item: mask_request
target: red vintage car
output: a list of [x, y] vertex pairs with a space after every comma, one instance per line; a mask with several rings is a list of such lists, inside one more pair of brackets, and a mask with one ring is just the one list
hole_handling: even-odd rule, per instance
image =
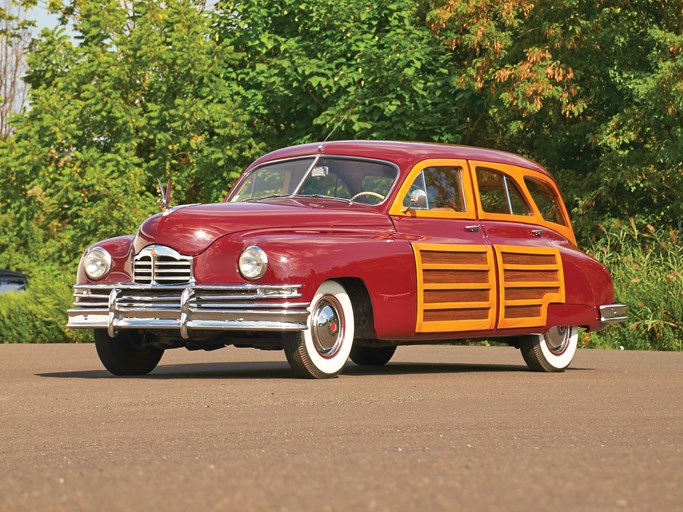
[[332, 378], [341, 372], [349, 357], [358, 365], [384, 365], [400, 345], [491, 339], [518, 347], [530, 370], [560, 372], [570, 364], [577, 347], [579, 326], [593, 331], [627, 319], [627, 306], [615, 303], [612, 281], [606, 268], [579, 249], [555, 180], [540, 165], [514, 154], [472, 147], [402, 142], [342, 141], [296, 146], [268, 153], [245, 170], [223, 203], [169, 207], [144, 222], [136, 235], [103, 240], [86, 250], [79, 265], [74, 307], [68, 311], [70, 329], [94, 328], [96, 348], [104, 366], [115, 375], [143, 375], [155, 368], [166, 348], [211, 349], [227, 346], [283, 349], [292, 369], [304, 377]]

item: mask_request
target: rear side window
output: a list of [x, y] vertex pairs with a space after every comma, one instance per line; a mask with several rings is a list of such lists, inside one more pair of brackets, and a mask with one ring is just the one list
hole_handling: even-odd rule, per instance
[[516, 215], [530, 215], [531, 212], [520, 191], [513, 180], [504, 174], [492, 169], [477, 167], [476, 172], [478, 186], [482, 208], [485, 212], [494, 213]]
[[427, 196], [427, 200], [426, 204], [420, 207], [414, 207], [415, 209], [432, 210], [448, 210], [458, 212], [465, 212], [467, 208], [463, 192], [461, 168], [457, 167], [443, 166], [445, 167], [430, 167], [426, 168], [417, 176], [403, 202], [406, 208], [410, 203], [410, 196], [413, 191], [419, 189], [424, 191]]
[[567, 225], [562, 215], [558, 197], [548, 184], [540, 180], [525, 176], [524, 180], [531, 196], [544, 220], [556, 223], [565, 226]]

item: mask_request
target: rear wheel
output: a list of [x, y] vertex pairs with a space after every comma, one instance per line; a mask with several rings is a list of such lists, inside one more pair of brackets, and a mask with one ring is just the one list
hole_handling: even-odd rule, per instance
[[307, 330], [296, 334], [291, 340], [284, 345], [285, 353], [288, 361], [293, 370], [301, 376], [309, 378], [331, 378], [336, 376], [340, 373], [350, 354], [354, 336], [354, 318], [352, 305], [349, 297], [344, 288], [335, 281], [326, 281], [320, 286], [311, 304], [311, 313]]
[[528, 366], [532, 371], [545, 372], [562, 372], [569, 366], [575, 354], [578, 343], [578, 326], [557, 326], [551, 328], [545, 333], [541, 335], [525, 336], [520, 341], [520, 349], [523, 357]]
[[389, 362], [396, 350], [396, 346], [380, 347], [354, 346], [351, 351], [350, 356], [351, 360], [356, 364], [360, 366], [382, 366]]
[[148, 374], [157, 366], [165, 350], [155, 347], [142, 345], [142, 336], [136, 331], [125, 330], [120, 332], [113, 338], [109, 337], [107, 331], [97, 329], [95, 333], [95, 344], [100, 360], [108, 371], [117, 376], [139, 376]]

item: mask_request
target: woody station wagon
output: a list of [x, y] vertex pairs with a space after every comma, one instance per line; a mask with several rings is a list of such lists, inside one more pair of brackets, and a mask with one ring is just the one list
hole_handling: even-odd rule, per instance
[[303, 377], [335, 377], [350, 358], [358, 365], [386, 364], [400, 345], [491, 339], [517, 347], [531, 370], [551, 372], [565, 370], [576, 352], [579, 327], [595, 331], [627, 318], [626, 306], [614, 303], [614, 289], [607, 269], [579, 249], [555, 180], [540, 165], [514, 154], [470, 147], [416, 143], [352, 141], [302, 145], [271, 152], [247, 167], [223, 203], [169, 207], [144, 222], [136, 234], [98, 242], [85, 251], [78, 270], [74, 307], [68, 311], [70, 328], [94, 328], [97, 351], [104, 366], [115, 375], [143, 375], [155, 369], [165, 349], [181, 347], [209, 350], [228, 346], [283, 350], [292, 368]]

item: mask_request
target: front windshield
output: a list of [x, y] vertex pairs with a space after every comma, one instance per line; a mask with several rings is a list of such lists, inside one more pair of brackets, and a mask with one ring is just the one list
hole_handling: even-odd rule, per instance
[[385, 162], [341, 157], [312, 157], [278, 162], [264, 165], [250, 172], [228, 200], [233, 202], [263, 199], [271, 197], [323, 197], [374, 205], [382, 203], [391, 190], [398, 175], [397, 168]]

